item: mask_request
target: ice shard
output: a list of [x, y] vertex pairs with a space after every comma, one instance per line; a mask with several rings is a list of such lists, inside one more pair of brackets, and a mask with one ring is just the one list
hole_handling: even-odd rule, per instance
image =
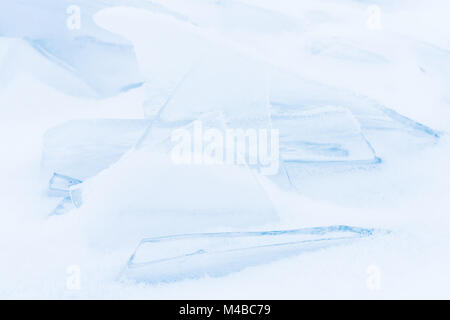
[[144, 120], [108, 119], [99, 119], [95, 120], [75, 120], [64, 123], [47, 131], [44, 137], [44, 142], [42, 160], [42, 168], [44, 173], [59, 172], [84, 180], [95, 175], [117, 161], [127, 151], [131, 149], [142, 135], [148, 125], [148, 121]]
[[437, 132], [425, 126], [399, 114], [393, 110], [383, 106], [372, 99], [359, 95], [347, 90], [341, 89], [303, 78], [297, 75], [281, 70], [272, 70], [270, 79], [270, 103], [285, 114], [294, 113], [300, 110], [308, 110], [319, 107], [338, 106], [347, 108], [359, 122], [362, 132], [365, 134], [370, 131], [402, 131], [414, 136], [428, 138], [432, 141], [440, 135]]
[[234, 52], [217, 52], [212, 52], [188, 74], [182, 85], [174, 94], [161, 113], [161, 120], [168, 122], [194, 120], [201, 115], [210, 112], [222, 112], [229, 127], [236, 128], [270, 128], [270, 120], [268, 100], [267, 74], [266, 69], [263, 65]]
[[279, 231], [187, 234], [143, 239], [129, 259], [119, 278], [149, 283], [168, 282], [207, 276], [216, 277], [239, 271], [245, 268], [266, 263], [307, 252], [350, 243], [358, 240], [376, 235], [376, 230], [345, 226], [332, 226]]
[[[33, 70], [36, 76], [56, 88], [70, 94], [98, 98], [108, 97], [133, 87], [142, 83], [142, 78], [139, 72], [132, 46], [125, 39], [101, 29], [93, 22], [92, 17], [94, 13], [103, 8], [119, 3], [118, 1], [108, 3], [96, 0], [92, 1], [80, 0], [71, 1], [63, 0], [43, 0], [29, 2], [17, 1], [8, 3], [0, 2], [0, 36], [21, 39], [27, 42], [34, 51], [55, 65], [63, 69], [66, 74], [65, 78], [71, 77], [77, 79], [80, 83], [72, 83], [58, 82], [61, 78], [54, 76], [48, 75], [40, 70]], [[70, 19], [79, 19], [79, 25], [70, 26]]]
[[273, 126], [280, 129], [280, 139], [281, 155], [285, 161], [293, 162], [338, 161], [377, 161], [375, 153], [371, 146], [362, 133], [358, 122], [348, 109], [332, 107], [316, 108], [312, 110], [304, 111], [293, 111], [287, 112], [281, 107], [273, 107], [272, 120]]
[[[129, 8], [114, 8], [103, 10], [95, 16], [95, 21], [104, 28], [122, 35], [130, 40], [134, 45], [141, 70], [147, 82], [148, 90], [159, 93], [148, 101], [146, 107], [159, 109], [155, 116], [161, 121], [169, 122], [192, 121], [207, 112], [223, 112], [229, 127], [269, 128], [270, 124], [268, 105], [268, 73], [264, 64], [248, 57], [231, 46], [212, 40], [198, 28], [169, 16], [158, 15], [148, 11]], [[144, 34], [139, 31], [144, 24], [148, 31]]]
[[54, 173], [52, 177], [49, 181], [49, 186], [48, 195], [52, 197], [59, 197], [63, 196], [66, 197], [70, 195], [70, 189], [71, 187], [76, 185], [82, 183], [82, 181], [78, 179], [67, 176], [62, 174], [56, 173]]

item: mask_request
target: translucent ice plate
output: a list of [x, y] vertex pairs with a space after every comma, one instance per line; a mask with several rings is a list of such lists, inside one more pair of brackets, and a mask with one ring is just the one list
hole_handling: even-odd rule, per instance
[[187, 278], [196, 278], [204, 276], [221, 276], [241, 270], [247, 267], [266, 263], [306, 252], [352, 242], [359, 239], [371, 237], [375, 234], [375, 230], [344, 226], [332, 226], [280, 231], [212, 233], [180, 235], [143, 239], [129, 260], [120, 277], [122, 278], [151, 283], [181, 280]]

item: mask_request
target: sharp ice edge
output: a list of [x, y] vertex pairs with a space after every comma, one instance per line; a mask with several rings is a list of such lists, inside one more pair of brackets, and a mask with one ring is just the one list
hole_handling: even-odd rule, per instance
[[77, 204], [82, 199], [74, 199], [73, 193], [71, 189], [72, 187], [82, 183], [83, 181], [69, 176], [57, 173], [54, 173], [52, 177], [49, 181], [49, 185], [48, 194], [51, 197], [64, 197], [58, 204], [56, 208], [49, 214], [50, 216], [57, 215], [61, 215], [66, 213], [78, 206]]
[[153, 283], [177, 281], [189, 278], [197, 278], [205, 276], [223, 276], [250, 267], [307, 252], [347, 243], [361, 239], [388, 233], [388, 231], [362, 228], [341, 225], [335, 226], [309, 228], [293, 230], [284, 230], [253, 232], [234, 232], [186, 234], [143, 239], [129, 259], [119, 278], [143, 282]]

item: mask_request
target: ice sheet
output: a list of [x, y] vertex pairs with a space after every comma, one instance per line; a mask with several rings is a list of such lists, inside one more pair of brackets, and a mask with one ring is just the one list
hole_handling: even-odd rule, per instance
[[[71, 1], [64, 0], [62, 1], [46, 0], [37, 2], [25, 2], [21, 1], [9, 3], [4, 2], [0, 3], [0, 36], [24, 39], [37, 53], [59, 67], [63, 68], [68, 77], [73, 77], [82, 82], [77, 84], [61, 83], [57, 81], [61, 78], [36, 71], [39, 77], [46, 79], [53, 86], [70, 94], [101, 98], [112, 96], [142, 83], [142, 79], [138, 69], [135, 55], [132, 47], [127, 41], [100, 28], [92, 20], [92, 15], [99, 10], [120, 2], [88, 1], [83, 0]], [[79, 29], [71, 29], [66, 25], [72, 13], [68, 10], [71, 6], [77, 6], [80, 10], [81, 25]], [[22, 23], [27, 20], [31, 23]]]
[[377, 161], [375, 152], [363, 134], [361, 130], [358, 122], [349, 111], [348, 109], [332, 107], [325, 108], [317, 108], [308, 111], [284, 112], [283, 108], [281, 106], [272, 112], [272, 123], [274, 128], [280, 128], [280, 148], [281, 155], [285, 161], [294, 162], [337, 161], [364, 161], [373, 162]]
[[333, 226], [316, 228], [282, 231], [219, 233], [192, 234], [143, 239], [131, 257], [121, 274], [122, 278], [151, 283], [168, 282], [190, 278], [197, 278], [207, 276], [216, 277], [239, 271], [247, 267], [270, 262], [307, 252], [344, 244], [363, 238], [374, 236], [374, 230], [357, 228], [345, 226]]
[[145, 120], [130, 120], [98, 119], [96, 120], [75, 120], [64, 123], [47, 131], [44, 137], [42, 161], [42, 169], [46, 172], [56, 172], [75, 177], [83, 180], [94, 176], [114, 163], [119, 160], [122, 155], [133, 147], [144, 132], [149, 122]]

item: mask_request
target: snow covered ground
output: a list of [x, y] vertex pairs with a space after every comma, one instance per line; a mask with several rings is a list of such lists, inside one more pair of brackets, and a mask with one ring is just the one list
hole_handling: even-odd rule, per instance
[[[446, 86], [450, 84], [450, 5], [447, 0], [415, 1], [249, 0], [39, 0], [28, 3], [17, 0], [0, 2], [0, 181], [0, 298], [234, 299], [363, 298], [450, 298], [450, 207], [449, 203], [450, 171], [450, 97]], [[175, 164], [170, 156], [174, 146], [170, 138], [176, 130], [195, 130], [199, 120], [205, 132], [220, 134], [231, 128], [280, 133], [276, 174], [264, 174], [267, 163]], [[52, 197], [47, 190], [54, 171], [84, 181], [67, 189], [67, 209], [51, 215], [65, 197]], [[184, 256], [153, 268], [128, 271], [131, 254], [145, 237], [142, 255], [154, 262], [172, 252]], [[260, 238], [261, 231], [301, 229], [299, 238], [292, 233]], [[356, 232], [356, 237], [334, 245], [342, 230]], [[227, 251], [226, 259], [215, 254], [226, 248], [246, 248], [250, 251]], [[297, 243], [287, 247], [263, 247], [281, 243]], [[306, 249], [300, 241], [319, 241]], [[201, 234], [196, 236], [172, 238], [179, 234]], [[351, 226], [355, 229], [331, 228], [327, 226]], [[174, 277], [159, 276], [169, 269]]]

